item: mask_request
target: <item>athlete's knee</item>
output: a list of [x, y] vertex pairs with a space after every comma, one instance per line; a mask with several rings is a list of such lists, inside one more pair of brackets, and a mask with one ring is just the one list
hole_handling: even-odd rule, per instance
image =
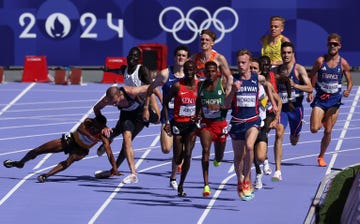
[[266, 155], [264, 154], [265, 155], [259, 154], [261, 155], [257, 154], [256, 157], [256, 161], [260, 162], [258, 163], [263, 163], [266, 159]]
[[167, 154], [171, 151], [171, 148], [169, 147], [162, 147], [162, 153]]
[[321, 125], [317, 125], [313, 123], [310, 124], [310, 129], [311, 133], [316, 133], [320, 130], [322, 126]]

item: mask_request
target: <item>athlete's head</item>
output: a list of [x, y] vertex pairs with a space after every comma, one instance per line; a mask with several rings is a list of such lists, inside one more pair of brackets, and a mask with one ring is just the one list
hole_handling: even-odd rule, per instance
[[218, 75], [218, 66], [216, 62], [212, 61], [209, 61], [205, 63], [205, 70], [206, 78], [211, 81], [213, 81], [217, 79]]
[[189, 58], [190, 56], [190, 50], [187, 46], [183, 45], [181, 45], [177, 46], [174, 50], [174, 56], [176, 56], [180, 53], [178, 52], [186, 52], [186, 58]]
[[142, 52], [140, 48], [138, 47], [133, 47], [129, 50], [127, 58], [127, 62], [129, 66], [133, 66], [139, 64], [140, 61], [142, 56]]
[[216, 34], [215, 32], [209, 29], [205, 29], [201, 31], [200, 36], [200, 45], [201, 49], [205, 51], [210, 50], [211, 50], [214, 44], [215, 44]]
[[84, 124], [88, 132], [89, 132], [93, 135], [95, 135], [99, 134], [104, 127], [106, 127], [106, 124], [107, 120], [103, 115], [99, 115], [94, 118], [91, 118], [85, 119]]
[[338, 54], [338, 52], [341, 47], [341, 36], [339, 34], [333, 33], [331, 35], [330, 33], [327, 39], [327, 43], [328, 51], [329, 55], [334, 55]]
[[176, 64], [180, 66], [183, 66], [185, 62], [189, 59], [190, 55], [190, 51], [188, 47], [184, 45], [180, 45], [176, 47], [174, 51], [174, 55]]
[[196, 65], [194, 61], [190, 60], [189, 60], [184, 63], [184, 70], [185, 78], [189, 79], [193, 79], [195, 76], [197, 72], [196, 67]]
[[295, 48], [293, 44], [294, 43], [288, 42], [283, 42], [281, 45], [281, 56], [284, 63], [288, 63], [292, 61], [293, 61], [294, 56], [295, 52]]
[[96, 116], [93, 120], [94, 120], [94, 124], [98, 127], [101, 128], [106, 127], [107, 120], [105, 116], [101, 115]]
[[216, 39], [216, 33], [213, 31], [209, 29], [204, 29], [203, 31], [202, 29], [200, 36], [203, 36], [205, 34], [211, 38], [214, 43]]
[[260, 66], [260, 70], [262, 74], [266, 76], [269, 72], [271, 67], [271, 61], [270, 57], [269, 57], [265, 55], [264, 55], [260, 57], [259, 56]]
[[114, 86], [107, 88], [105, 99], [107, 103], [108, 104], [116, 106], [122, 98], [123, 94], [119, 89], [118, 87]]

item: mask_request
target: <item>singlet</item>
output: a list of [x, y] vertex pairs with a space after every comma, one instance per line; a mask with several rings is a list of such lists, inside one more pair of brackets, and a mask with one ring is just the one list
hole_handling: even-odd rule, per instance
[[[189, 90], [184, 84], [184, 78], [183, 78], [179, 80], [180, 84], [180, 88], [174, 100], [174, 120], [177, 122], [188, 122], [192, 119], [190, 118], [195, 115], [196, 106], [197, 90], [197, 86], [194, 90]], [[196, 87], [198, 81], [196, 79]]]
[[[93, 146], [100, 140], [101, 130], [100, 128], [99, 131], [96, 135], [91, 135], [94, 137], [99, 140], [94, 141], [93, 139], [86, 135], [82, 133], [77, 130], [73, 132], [74, 139], [76, 143], [77, 144], [81, 147], [85, 149], [89, 149]], [[88, 129], [86, 125], [85, 124], [85, 129], [87, 129], [89, 133], [91, 133]], [[92, 121], [89, 121], [91, 125], [93, 125]], [[87, 120], [83, 121], [86, 122], [86, 121]]]
[[[301, 106], [303, 101], [304, 95], [303, 91], [296, 89], [293, 87], [291, 87], [291, 99], [290, 99], [293, 103], [295, 107]], [[278, 92], [283, 104], [283, 106], [289, 102], [289, 98], [287, 92], [286, 85], [283, 83], [278, 83]], [[299, 79], [295, 76], [295, 70], [296, 64], [294, 64], [292, 69], [291, 70], [289, 75], [289, 79], [292, 79], [295, 84], [302, 84]]]
[[214, 90], [212, 91], [207, 91], [203, 81], [200, 85], [199, 94], [198, 94], [200, 98], [202, 107], [202, 113], [204, 117], [205, 118], [217, 121], [222, 121], [226, 119], [227, 110], [209, 110], [207, 105], [210, 104], [214, 104], [222, 106], [224, 105], [225, 92], [222, 85], [222, 78], [218, 78], [218, 81], [216, 86]]
[[269, 44], [269, 36], [265, 37], [263, 42], [263, 46], [261, 50], [261, 55], [263, 56], [267, 56], [270, 58], [271, 62], [282, 61], [281, 52], [281, 47], [283, 36], [284, 35], [280, 35], [277, 41], [272, 45]]
[[[173, 71], [173, 67], [172, 66], [168, 68], [169, 70], [169, 76], [162, 88], [163, 98], [164, 99], [169, 92], [174, 83], [178, 82], [181, 78], [176, 77]], [[169, 103], [168, 106], [168, 119], [169, 121], [173, 119], [174, 109], [174, 98], [172, 98]], [[164, 123], [165, 123], [165, 119], [163, 115], [161, 118], [161, 122]]]
[[337, 66], [333, 68], [330, 68], [324, 60], [323, 63], [320, 68], [317, 72], [318, 73], [316, 86], [315, 86], [317, 93], [318, 95], [318, 92], [321, 96], [323, 93], [334, 94], [341, 94], [341, 84], [343, 76], [342, 68], [341, 63], [341, 56], [337, 65]]
[[[259, 108], [258, 102], [259, 90], [258, 75], [255, 73], [251, 73], [251, 76], [249, 80], [239, 79], [242, 83], [239, 92], [238, 90], [234, 96], [232, 104], [232, 111], [231, 115], [236, 118], [242, 119], [246, 119], [254, 117], [258, 115], [259, 113], [258, 106]], [[235, 79], [234, 82], [236, 81]]]
[[119, 111], [120, 110], [127, 111], [133, 111], [137, 109], [143, 102], [141, 101], [140, 97], [136, 97], [135, 99], [132, 99], [127, 93], [123, 87], [120, 87], [119, 90], [122, 91], [126, 99], [129, 103], [129, 106], [125, 107], [122, 107], [118, 106]]
[[[195, 59], [195, 61], [196, 67], [198, 71], [197, 76], [200, 78], [198, 79], [204, 80], [206, 78], [205, 75], [205, 70], [204, 72], [205, 66], [205, 62], [204, 64], [201, 60], [201, 53], [197, 53]], [[209, 61], [214, 61], [217, 54], [218, 53], [214, 50], [213, 49], [208, 60]]]
[[124, 75], [124, 84], [128, 86], [139, 86], [143, 85], [143, 84], [139, 77], [138, 73], [141, 66], [141, 64], [137, 64], [139, 65], [136, 65], [136, 68], [132, 74], [129, 74], [128, 71], [128, 66], [125, 70]]

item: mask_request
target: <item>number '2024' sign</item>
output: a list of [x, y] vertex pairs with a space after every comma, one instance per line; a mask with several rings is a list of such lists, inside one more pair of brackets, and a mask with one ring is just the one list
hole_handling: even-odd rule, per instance
[[[48, 16], [45, 22], [45, 29], [47, 34], [52, 38], [57, 39], [61, 39], [67, 37], [71, 30], [71, 23], [69, 17], [62, 13], [53, 13]], [[79, 22], [83, 30], [79, 38], [90, 38], [94, 39], [98, 37], [98, 33], [94, 32], [94, 28], [97, 23], [97, 18], [94, 14], [90, 12], [86, 12], [80, 16]], [[19, 38], [36, 38], [38, 34], [32, 32], [33, 28], [36, 24], [36, 17], [31, 13], [27, 12], [21, 14], [19, 18], [19, 23], [22, 28], [23, 26], [23, 31], [20, 33]], [[109, 29], [110, 29], [118, 33], [117, 34], [118, 38], [123, 38], [123, 19], [118, 19], [113, 22], [112, 13], [107, 13], [106, 23]]]

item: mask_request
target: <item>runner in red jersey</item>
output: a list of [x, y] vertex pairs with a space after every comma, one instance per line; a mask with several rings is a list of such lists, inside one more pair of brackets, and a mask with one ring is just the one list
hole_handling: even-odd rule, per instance
[[[171, 87], [170, 91], [166, 96], [163, 103], [163, 107], [166, 123], [164, 128], [166, 132], [173, 135], [173, 160], [180, 165], [183, 159], [181, 178], [178, 187], [178, 196], [183, 197], [187, 195], [183, 190], [183, 185], [190, 167], [192, 152], [196, 138], [196, 124], [197, 118], [195, 117], [198, 82], [195, 77], [196, 75], [196, 64], [192, 61], [187, 61], [184, 65], [184, 78], [181, 79]], [[170, 125], [168, 112], [169, 108], [169, 102], [174, 96], [174, 117]]]

